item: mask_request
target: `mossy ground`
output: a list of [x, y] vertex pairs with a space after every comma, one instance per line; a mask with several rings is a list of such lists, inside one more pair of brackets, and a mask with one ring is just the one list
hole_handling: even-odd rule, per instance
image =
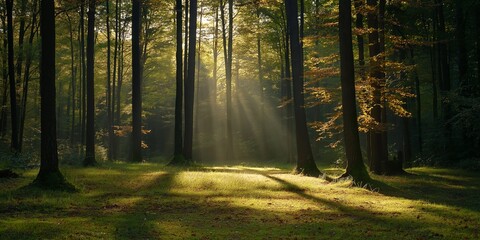
[[[0, 180], [0, 239], [479, 239], [480, 221], [480, 178], [478, 174], [455, 170], [423, 168], [409, 169], [407, 175], [395, 177], [374, 177], [376, 189], [346, 180], [332, 183], [321, 179], [288, 174], [291, 169], [277, 168], [262, 168], [242, 166], [181, 169], [168, 167], [158, 164], [139, 164], [111, 163], [92, 168], [67, 167], [62, 170], [68, 181], [74, 184], [79, 191], [72, 193], [45, 190], [25, 187], [36, 177], [37, 170], [25, 171], [19, 179]], [[340, 174], [339, 169], [322, 169], [323, 172]]]

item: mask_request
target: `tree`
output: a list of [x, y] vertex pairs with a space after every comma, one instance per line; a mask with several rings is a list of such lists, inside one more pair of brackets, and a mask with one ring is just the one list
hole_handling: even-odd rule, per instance
[[295, 171], [297, 173], [309, 176], [318, 176], [321, 174], [316, 165], [311, 148], [306, 121], [306, 116], [304, 98], [304, 83], [301, 71], [302, 70], [301, 61], [302, 56], [299, 36], [298, 15], [298, 8], [296, 0], [285, 0], [285, 7], [287, 15], [287, 20], [289, 28], [290, 44], [291, 51], [292, 69], [293, 90], [294, 110], [296, 131], [297, 151], [297, 165]]
[[26, 53], [25, 68], [23, 84], [23, 90], [21, 102], [21, 108], [19, 132], [19, 150], [21, 151], [23, 145], [24, 135], [24, 131], [27, 109], [27, 99], [29, 86], [31, 66], [32, 64], [32, 54], [33, 42], [37, 32], [37, 25], [38, 27], [37, 19], [38, 15], [37, 8], [38, 8], [37, 1], [34, 1], [32, 8], [32, 18], [29, 24], [30, 26], [30, 34], [28, 40], [28, 49]]
[[141, 92], [142, 78], [141, 67], [141, 48], [140, 44], [141, 26], [141, 6], [142, 4], [140, 0], [132, 0], [132, 147], [130, 161], [135, 162], [142, 162], [142, 116], [142, 99]]
[[183, 112], [183, 85], [182, 48], [182, 0], [176, 0], [176, 80], [175, 115], [175, 131], [174, 135], [175, 139], [174, 153], [174, 157], [173, 161], [179, 161], [183, 152], [182, 126]]
[[[220, 0], [220, 8], [222, 27], [223, 47], [224, 51], [226, 83], [226, 110], [227, 114], [226, 119], [226, 159], [233, 159], [233, 144], [232, 121], [232, 65], [233, 61], [232, 57], [233, 53], [232, 49], [233, 45], [233, 0], [228, 0], [228, 6], [229, 4], [228, 13], [228, 31], [226, 28], [225, 9], [225, 4], [223, 0]], [[227, 30], [228, 32], [228, 40], [227, 37]]]
[[40, 9], [41, 19], [40, 17], [41, 45], [40, 85], [41, 105], [41, 155], [40, 170], [34, 183], [45, 187], [52, 188], [65, 187], [68, 189], [73, 189], [73, 187], [67, 183], [59, 169], [58, 158], [56, 133], [55, 82], [55, 22], [54, 1], [46, 0], [42, 0]]
[[369, 133], [370, 147], [370, 170], [378, 175], [384, 172], [384, 164], [386, 160], [383, 155], [386, 142], [383, 142], [382, 125], [382, 89], [382, 73], [380, 69], [380, 59], [381, 47], [379, 30], [380, 32], [379, 23], [379, 16], [377, 8], [378, 0], [367, 0], [367, 5], [374, 10], [369, 11], [367, 15], [367, 22], [368, 26], [371, 30], [368, 35], [370, 60], [370, 72], [371, 84], [373, 91], [373, 106], [371, 112], [371, 116], [376, 123], [378, 129], [371, 129]]
[[110, 2], [111, 1], [107, 0], [105, 4], [106, 4], [106, 13], [107, 47], [107, 90], [106, 94], [107, 100], [107, 126], [106, 124], [108, 135], [108, 159], [112, 161], [113, 137], [114, 133], [113, 132], [113, 116], [112, 107], [113, 109], [112, 100], [112, 94], [111, 71], [111, 42], [110, 19]]
[[184, 150], [185, 163], [188, 164], [192, 162], [193, 158], [192, 154], [193, 142], [193, 109], [194, 103], [195, 65], [196, 43], [197, 0], [190, 0], [190, 11], [189, 34], [188, 59], [187, 70], [187, 77], [185, 81], [184, 87], [185, 101], [185, 121], [184, 144]]
[[346, 171], [341, 177], [351, 176], [356, 180], [365, 180], [369, 179], [368, 175], [363, 162], [359, 139], [356, 104], [355, 81], [355, 76], [354, 61], [352, 39], [352, 28], [351, 24], [352, 20], [351, 13], [351, 0], [339, 0], [339, 29], [341, 76], [342, 100], [344, 144], [346, 153], [347, 163]]
[[91, 166], [96, 164], [95, 155], [95, 129], [94, 125], [95, 115], [94, 90], [94, 55], [95, 33], [95, 9], [96, 7], [95, 0], [89, 0], [88, 22], [87, 45], [87, 83], [86, 87], [87, 97], [86, 138], [86, 149], [85, 158], [83, 164], [86, 166]]
[[14, 52], [14, 48], [13, 17], [13, 0], [6, 0], [7, 16], [7, 35], [8, 41], [7, 39], [8, 45], [8, 75], [10, 87], [11, 119], [12, 130], [11, 141], [11, 148], [13, 152], [17, 152], [19, 150], [18, 131], [18, 126], [17, 103], [17, 97], [15, 77]]

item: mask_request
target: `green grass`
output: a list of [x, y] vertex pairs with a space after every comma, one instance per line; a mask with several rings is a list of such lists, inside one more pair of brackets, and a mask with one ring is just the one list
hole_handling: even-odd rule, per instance
[[[373, 177], [377, 181], [375, 187], [344, 181], [329, 183], [321, 179], [289, 175], [290, 169], [239, 166], [194, 168], [187, 170], [165, 167], [159, 164], [135, 164], [113, 163], [94, 168], [62, 168], [68, 180], [80, 190], [76, 193], [52, 192], [26, 187], [35, 177], [36, 171], [25, 171], [20, 179], [0, 180], [0, 239], [479, 239], [480, 217], [480, 175], [464, 171], [424, 168], [409, 169], [409, 175], [394, 177]], [[323, 169], [330, 173], [339, 173], [334, 169]]]

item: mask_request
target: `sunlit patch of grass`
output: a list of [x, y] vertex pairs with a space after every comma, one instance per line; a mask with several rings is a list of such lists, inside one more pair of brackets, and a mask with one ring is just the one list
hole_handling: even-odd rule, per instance
[[[378, 183], [373, 187], [347, 179], [334, 182], [328, 182], [320, 178], [305, 177], [289, 174], [290, 169], [271, 167], [267, 168], [243, 166], [211, 167], [183, 169], [154, 164], [106, 163], [96, 168], [63, 168], [66, 177], [80, 189], [80, 193], [62, 193], [20, 188], [35, 179], [36, 169], [22, 173], [22, 178], [0, 182], [0, 239], [213, 239], [254, 239], [277, 238], [324, 239], [478, 239], [480, 218], [479, 193], [480, 177], [464, 171], [422, 168], [408, 169], [409, 175], [391, 177], [373, 176]], [[324, 172], [339, 172], [338, 169], [330, 169]]]

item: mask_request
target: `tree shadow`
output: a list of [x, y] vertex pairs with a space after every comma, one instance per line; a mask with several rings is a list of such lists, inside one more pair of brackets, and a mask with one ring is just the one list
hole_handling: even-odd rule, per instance
[[480, 183], [478, 178], [452, 179], [440, 176], [433, 176], [429, 174], [420, 174], [408, 172], [399, 176], [389, 177], [389, 183], [373, 179], [370, 183], [372, 187], [378, 189], [379, 193], [388, 196], [402, 198], [412, 200], [420, 200], [432, 203], [436, 203], [475, 211], [480, 211], [480, 202], [477, 200], [480, 199], [480, 193], [479, 189]]

